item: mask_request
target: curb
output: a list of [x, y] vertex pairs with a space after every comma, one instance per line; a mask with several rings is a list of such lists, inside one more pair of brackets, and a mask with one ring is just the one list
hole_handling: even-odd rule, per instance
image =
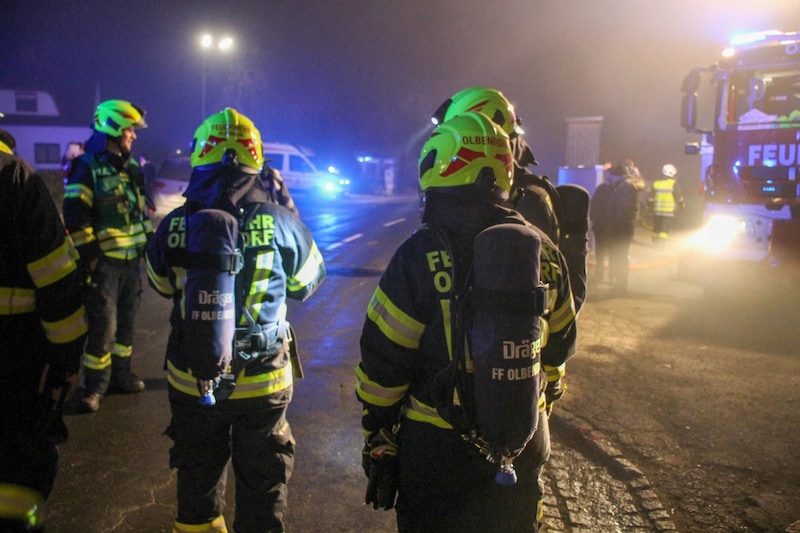
[[[592, 455], [599, 457], [612, 473], [617, 478], [626, 484], [636, 504], [652, 522], [656, 532], [671, 532], [677, 530], [667, 509], [663, 504], [644, 473], [629, 460], [625, 458], [620, 450], [613, 445], [610, 440], [591, 426], [588, 422], [573, 415], [562, 408], [553, 412], [551, 416], [550, 422], [564, 430], [584, 444]], [[800, 529], [793, 531], [786, 533], [800, 533]]]

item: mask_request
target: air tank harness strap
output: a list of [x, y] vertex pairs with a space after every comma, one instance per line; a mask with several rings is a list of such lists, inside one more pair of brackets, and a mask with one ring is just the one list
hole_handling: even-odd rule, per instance
[[239, 273], [244, 265], [244, 257], [240, 250], [236, 249], [236, 253], [230, 254], [216, 254], [193, 252], [188, 252], [188, 266], [192, 267], [223, 271], [235, 275]]
[[254, 360], [262, 358], [272, 358], [289, 351], [289, 344], [292, 339], [289, 321], [282, 320], [266, 324], [257, 324], [248, 309], [242, 307], [243, 314], [249, 323], [246, 327], [237, 328], [235, 345], [237, 358], [241, 359], [246, 364]]

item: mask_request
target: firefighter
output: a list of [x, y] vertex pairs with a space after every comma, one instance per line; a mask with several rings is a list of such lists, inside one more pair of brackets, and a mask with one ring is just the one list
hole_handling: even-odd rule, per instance
[[87, 329], [81, 291], [76, 251], [67, 235], [58, 211], [43, 180], [21, 159], [13, 155], [15, 139], [4, 130], [0, 130], [0, 222], [3, 232], [0, 241], [0, 335], [4, 352], [0, 360], [0, 500], [0, 531], [39, 531], [42, 524], [43, 505], [53, 486], [58, 466], [57, 444], [66, 440], [68, 434], [59, 410], [63, 401], [78, 389], [80, 358]]
[[648, 207], [652, 213], [653, 219], [652, 241], [657, 246], [663, 246], [669, 238], [670, 224], [678, 209], [684, 209], [684, 199], [679, 185], [676, 179], [677, 169], [673, 164], [664, 164], [661, 171], [662, 178], [654, 181], [648, 195]]
[[[575, 313], [564, 259], [545, 234], [528, 223], [516, 212], [502, 206], [512, 186], [513, 164], [507, 133], [482, 113], [466, 112], [441, 123], [424, 145], [419, 159], [420, 185], [426, 197], [423, 225], [397, 249], [378, 285], [368, 307], [360, 341], [361, 359], [356, 369], [356, 395], [363, 405], [362, 421], [365, 443], [362, 458], [368, 481], [366, 502], [378, 510], [396, 508], [398, 531], [537, 531], [542, 491], [538, 475], [549, 454], [549, 434], [544, 397], [527, 397], [527, 406], [541, 410], [534, 436], [514, 462], [519, 481], [509, 487], [496, 484], [497, 465], [488, 462], [475, 441], [462, 432], [466, 416], [452, 399], [457, 390], [462, 405], [473, 405], [469, 388], [452, 389], [451, 384], [473, 380], [469, 346], [463, 347], [460, 320], [452, 320], [451, 310], [464, 304], [464, 331], [470, 330], [471, 265], [480, 252], [472, 252], [476, 236], [486, 229], [509, 226], [536, 233], [541, 244], [541, 273], [554, 297], [547, 304], [543, 338], [533, 340], [533, 346], [542, 345], [541, 362], [560, 373], [575, 347]], [[518, 279], [496, 280], [512, 292]]]
[[[195, 132], [191, 160], [193, 171], [185, 194], [186, 204], [165, 216], [147, 250], [148, 281], [159, 294], [174, 300], [166, 364], [172, 420], [165, 433], [173, 440], [169, 465], [177, 470], [177, 514], [173, 532], [226, 532], [223, 513], [227, 466], [231, 458], [237, 480], [235, 530], [241, 533], [260, 531], [284, 531], [287, 502], [287, 485], [293, 469], [295, 441], [285, 414], [293, 392], [293, 373], [300, 369], [286, 314], [286, 299], [306, 300], [324, 280], [325, 264], [309, 229], [289, 209], [272, 202], [260, 179], [263, 162], [261, 137], [251, 120], [230, 107], [207, 118]], [[212, 296], [203, 300], [228, 305], [230, 313], [206, 313], [222, 322], [203, 321], [202, 315], [192, 312], [199, 292]], [[228, 317], [235, 332], [225, 328]], [[212, 285], [201, 285], [205, 274]]]
[[85, 144], [85, 152], [74, 160], [66, 185], [63, 206], [65, 224], [79, 252], [81, 264], [90, 278], [86, 298], [89, 331], [82, 360], [84, 371], [85, 391], [80, 408], [85, 412], [96, 412], [104, 395], [111, 389], [127, 393], [144, 391], [145, 384], [131, 369], [136, 314], [140, 304], [142, 287], [139, 267], [148, 235], [152, 233], [152, 225], [146, 214], [144, 186], [138, 162], [131, 155], [132, 144], [137, 137], [136, 129], [147, 127], [142, 109], [125, 100], [109, 100], [99, 104], [94, 115], [93, 134]]
[[435, 125], [466, 111], [478, 111], [486, 115], [502, 128], [509, 137], [515, 161], [513, 181], [514, 188], [510, 196], [515, 203], [526, 189], [540, 208], [532, 209], [529, 221], [545, 232], [554, 243], [558, 243], [559, 233], [557, 208], [558, 200], [557, 192], [546, 177], [535, 175], [527, 170], [527, 166], [538, 164], [529, 147], [522, 137], [524, 132], [514, 107], [502, 92], [492, 88], [476, 86], [462, 90], [443, 102], [431, 118]]
[[[514, 157], [513, 189], [510, 194], [510, 205], [530, 222], [546, 233], [553, 243], [559, 247], [567, 260], [576, 310], [580, 311], [586, 295], [586, 262], [588, 235], [588, 193], [580, 195], [573, 185], [564, 196], [559, 192], [563, 187], [554, 187], [548, 177], [532, 173], [528, 167], [539, 165], [523, 136], [524, 130], [514, 106], [501, 91], [487, 87], [475, 86], [460, 91], [442, 104], [433, 115], [432, 121], [436, 124], [467, 111], [479, 111], [488, 116], [508, 134]], [[563, 200], [577, 198], [573, 203]]]

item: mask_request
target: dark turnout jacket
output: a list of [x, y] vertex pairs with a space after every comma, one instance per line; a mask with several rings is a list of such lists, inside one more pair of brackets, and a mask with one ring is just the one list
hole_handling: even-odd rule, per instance
[[638, 214], [638, 191], [632, 184], [625, 180], [621, 180], [615, 183], [605, 182], [598, 186], [591, 200], [589, 213], [592, 224], [592, 229], [596, 236], [603, 238], [633, 238], [635, 224]]

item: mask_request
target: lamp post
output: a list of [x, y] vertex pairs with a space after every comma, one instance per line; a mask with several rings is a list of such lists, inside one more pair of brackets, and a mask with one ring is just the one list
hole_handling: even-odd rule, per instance
[[202, 98], [201, 102], [202, 114], [202, 119], [206, 119], [206, 93], [207, 71], [208, 54], [214, 49], [224, 53], [233, 47], [234, 42], [231, 37], [225, 37], [218, 39], [210, 34], [205, 34], [201, 37], [200, 44], [201, 50], [203, 54], [202, 75]]

